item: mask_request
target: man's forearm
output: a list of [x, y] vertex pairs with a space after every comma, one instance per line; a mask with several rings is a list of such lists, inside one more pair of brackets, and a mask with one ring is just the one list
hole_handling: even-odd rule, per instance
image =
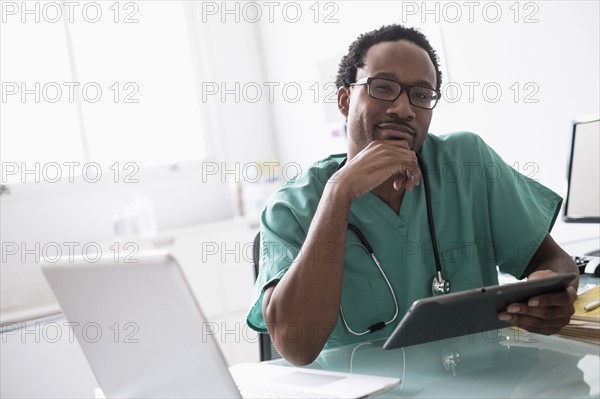
[[[526, 277], [535, 271], [548, 270], [558, 273], [579, 273], [576, 265], [572, 258], [554, 241], [550, 235], [547, 235], [541, 243], [529, 264], [524, 274]], [[577, 277], [573, 283], [572, 286], [577, 289], [579, 279]]]
[[298, 256], [282, 280], [274, 287], [267, 289], [263, 301], [263, 314], [273, 340], [280, 353], [291, 362], [297, 364], [308, 364], [316, 358], [333, 330], [338, 317], [341, 294], [347, 224], [352, 200], [335, 181], [329, 181], [312, 222], [305, 242]]

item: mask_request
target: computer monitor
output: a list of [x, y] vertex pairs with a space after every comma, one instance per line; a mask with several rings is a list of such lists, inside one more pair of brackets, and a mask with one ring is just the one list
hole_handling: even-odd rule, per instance
[[594, 115], [573, 121], [570, 154], [568, 166], [568, 189], [564, 208], [563, 221], [573, 223], [600, 223], [600, 115]]

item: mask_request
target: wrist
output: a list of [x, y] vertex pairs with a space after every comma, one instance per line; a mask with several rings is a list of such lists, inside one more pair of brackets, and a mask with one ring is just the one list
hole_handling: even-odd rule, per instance
[[324, 197], [329, 198], [334, 201], [337, 205], [342, 207], [347, 206], [349, 209], [354, 199], [354, 195], [349, 185], [344, 183], [339, 177], [336, 172], [328, 181], [325, 186], [324, 193]]

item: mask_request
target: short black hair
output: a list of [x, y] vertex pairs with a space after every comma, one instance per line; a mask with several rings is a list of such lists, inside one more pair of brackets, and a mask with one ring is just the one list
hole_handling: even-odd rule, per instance
[[356, 82], [357, 68], [362, 68], [365, 64], [365, 57], [368, 50], [374, 45], [383, 42], [390, 42], [402, 40], [406, 40], [413, 43], [422, 48], [427, 52], [434, 66], [436, 74], [436, 90], [440, 91], [442, 76], [439, 65], [439, 58], [424, 34], [415, 28], [407, 27], [400, 25], [394, 24], [392, 25], [385, 25], [378, 29], [360, 35], [350, 46], [347, 53], [342, 59], [340, 63], [336, 80], [336, 87], [350, 87], [350, 84]]

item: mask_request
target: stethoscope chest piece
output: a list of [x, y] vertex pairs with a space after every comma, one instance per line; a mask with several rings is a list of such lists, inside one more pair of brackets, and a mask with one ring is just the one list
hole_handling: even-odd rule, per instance
[[448, 294], [450, 291], [450, 284], [449, 280], [447, 280], [443, 279], [440, 272], [438, 272], [438, 275], [433, 279], [432, 284], [432, 293], [434, 296]]

